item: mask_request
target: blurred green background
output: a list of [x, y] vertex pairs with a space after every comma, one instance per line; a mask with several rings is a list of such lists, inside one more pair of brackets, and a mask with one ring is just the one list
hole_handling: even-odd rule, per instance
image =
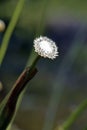
[[[0, 93], [1, 101], [6, 94], [11, 88], [11, 87], [28, 62], [29, 56], [31, 52], [33, 45], [33, 41], [36, 36], [43, 35], [47, 36], [55, 41], [58, 46], [59, 52], [59, 56], [56, 60], [52, 61], [47, 59], [41, 59], [37, 66], [38, 72], [34, 79], [31, 81], [23, 99], [22, 103], [16, 117], [14, 124], [22, 130], [54, 130], [57, 125], [59, 125], [65, 121], [70, 114], [87, 96], [87, 1], [85, 0], [44, 0], [25, 0], [25, 4], [21, 14], [19, 20], [13, 33], [2, 65], [0, 69], [0, 81], [2, 82], [3, 88]], [[18, 0], [0, 0], [0, 17], [5, 23], [7, 28], [14, 11], [17, 4]], [[82, 130], [86, 126], [87, 122], [87, 111], [85, 111], [81, 117], [76, 121], [70, 130]], [[0, 34], [0, 46], [4, 35], [5, 31]], [[16, 130], [18, 128], [13, 128]]]

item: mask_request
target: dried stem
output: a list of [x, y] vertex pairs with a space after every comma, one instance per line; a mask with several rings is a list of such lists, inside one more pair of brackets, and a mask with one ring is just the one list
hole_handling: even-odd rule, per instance
[[26, 84], [34, 77], [37, 72], [37, 69], [36, 68], [30, 69], [28, 66], [22, 73], [19, 77], [14, 85], [10, 95], [6, 104], [4, 107], [4, 108], [0, 116], [0, 130], [5, 130], [7, 127], [13, 116], [15, 112], [17, 101], [19, 96], [24, 89]]

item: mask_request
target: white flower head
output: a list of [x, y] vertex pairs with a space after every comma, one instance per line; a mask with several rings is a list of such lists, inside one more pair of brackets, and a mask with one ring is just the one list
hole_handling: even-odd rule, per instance
[[3, 32], [5, 29], [5, 25], [4, 21], [0, 19], [0, 32]]
[[37, 54], [45, 58], [55, 59], [56, 57], [57, 55], [58, 57], [58, 50], [57, 52], [58, 49], [54, 41], [53, 41], [45, 36], [40, 36], [40, 37], [35, 39], [34, 42], [34, 44], [35, 52], [39, 53]]

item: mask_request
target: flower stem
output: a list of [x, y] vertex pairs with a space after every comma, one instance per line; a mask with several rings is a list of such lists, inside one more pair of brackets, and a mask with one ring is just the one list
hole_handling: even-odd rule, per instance
[[22, 10], [24, 5], [25, 0], [19, 0], [13, 15], [10, 22], [8, 27], [3, 38], [2, 43], [0, 49], [0, 67], [2, 63], [7, 50], [9, 42], [10, 39], [13, 31], [17, 23]]
[[37, 69], [33, 67], [32, 71], [28, 66], [22, 73], [17, 80], [12, 88], [12, 89], [8, 98], [7, 99], [5, 98], [4, 102], [6, 102], [3, 107], [2, 109], [1, 107], [0, 114], [0, 130], [6, 130], [9, 125], [11, 121], [13, 121], [17, 107], [17, 104], [19, 97], [23, 91], [24, 89], [25, 91], [26, 85], [33, 77], [34, 77], [37, 72]]
[[32, 62], [30, 66], [31, 71], [35, 66], [37, 62], [40, 58], [41, 56], [37, 54], [35, 54], [34, 60]]
[[30, 66], [31, 67], [26, 67], [17, 80], [13, 86], [11, 90], [6, 97], [2, 102], [0, 106], [0, 130], [6, 130], [12, 123], [14, 119], [19, 106], [22, 98], [24, 94], [24, 90], [25, 91], [27, 87], [26, 84], [34, 77], [37, 72], [37, 69], [35, 68], [36, 64], [40, 57], [40, 55], [39, 57], [36, 53], [36, 58], [35, 58]]
[[[69, 130], [70, 128], [76, 120], [78, 117], [79, 119], [79, 116], [83, 113], [81, 112], [85, 112], [84, 111], [87, 107], [87, 99], [85, 99], [75, 110], [68, 118], [61, 126], [61, 130]], [[59, 130], [59, 127], [56, 129]]]

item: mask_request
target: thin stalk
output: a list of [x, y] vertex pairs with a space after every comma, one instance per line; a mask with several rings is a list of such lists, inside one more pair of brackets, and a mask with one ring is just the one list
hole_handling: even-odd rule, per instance
[[0, 49], [0, 67], [2, 63], [6, 53], [9, 43], [12, 33], [17, 23], [22, 10], [24, 5], [25, 0], [19, 0], [14, 12], [13, 16], [12, 17], [8, 27], [4, 35]]
[[37, 62], [40, 58], [39, 54], [38, 56], [37, 54], [36, 56], [30, 67], [31, 70], [34, 68]]
[[41, 56], [36, 55], [36, 57], [31, 66], [24, 69], [24, 70], [19, 77], [13, 86], [11, 91], [9, 92], [8, 96], [4, 99], [0, 108], [0, 129], [2, 130], [6, 130], [7, 128], [10, 129], [10, 126], [12, 123], [16, 114], [18, 108], [22, 97], [23, 97], [24, 91], [25, 91], [27, 87], [26, 84], [34, 77], [37, 72], [37, 69], [35, 68], [36, 64], [40, 57]]
[[36, 33], [35, 37], [36, 37], [43, 34], [45, 30], [45, 29], [46, 21], [45, 23], [46, 20], [47, 12], [49, 8], [50, 3], [49, 5], [49, 3], [52, 1], [50, 0], [43, 0], [42, 5], [40, 16], [38, 24], [36, 31]]
[[[83, 101], [77, 108], [69, 117], [61, 126], [61, 130], [69, 130], [70, 128], [74, 123], [77, 119], [78, 117], [79, 119], [79, 116], [83, 113], [86, 108], [87, 110], [87, 99]], [[57, 129], [59, 130], [59, 128]]]
[[37, 70], [35, 67], [31, 72], [30, 68], [26, 68], [17, 80], [13, 87], [14, 88], [11, 93], [5, 105], [0, 114], [0, 128], [1, 130], [5, 130], [7, 128], [11, 121], [14, 116], [16, 109], [16, 105], [20, 95], [25, 88], [26, 88], [26, 84], [32, 79], [37, 72]]

